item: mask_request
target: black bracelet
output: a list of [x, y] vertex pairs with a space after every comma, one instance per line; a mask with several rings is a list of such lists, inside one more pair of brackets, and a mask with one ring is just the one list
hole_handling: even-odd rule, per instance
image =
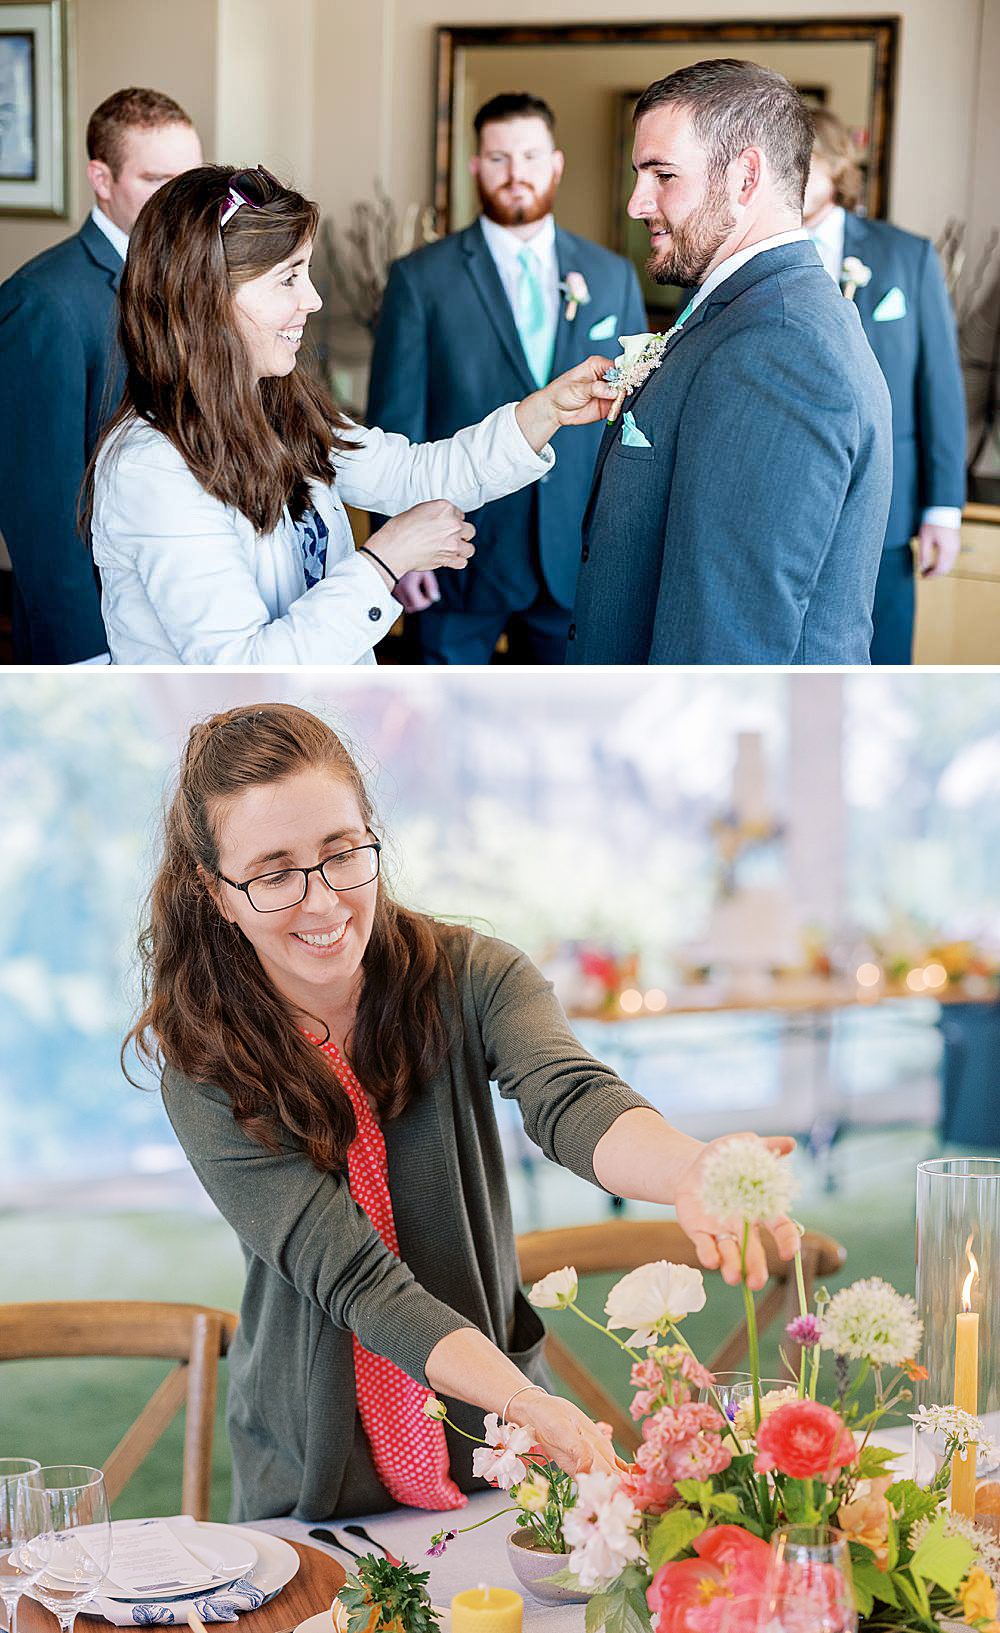
[[363, 553], [371, 557], [374, 562], [388, 575], [392, 582], [392, 589], [395, 590], [399, 582], [398, 576], [394, 575], [386, 563], [367, 545], [362, 545], [358, 547], [359, 553]]

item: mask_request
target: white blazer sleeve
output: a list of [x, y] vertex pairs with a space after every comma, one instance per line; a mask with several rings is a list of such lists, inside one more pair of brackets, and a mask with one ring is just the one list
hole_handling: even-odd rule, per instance
[[349, 434], [357, 441], [353, 450], [333, 452], [339, 494], [348, 504], [394, 516], [426, 500], [447, 499], [464, 511], [474, 510], [490, 501], [516, 491], [550, 471], [556, 459], [550, 444], [538, 455], [524, 437], [516, 421], [514, 404], [505, 404], [475, 425], [461, 430], [448, 440], [412, 445], [404, 436], [374, 428], [354, 427]]
[[95, 518], [95, 552], [110, 600], [109, 625], [113, 631], [120, 611], [125, 650], [113, 652], [118, 662], [135, 661], [127, 649], [129, 588], [116, 595], [116, 580], [134, 570], [161, 629], [181, 663], [243, 665], [354, 664], [391, 628], [400, 610], [381, 574], [360, 554], [330, 566], [329, 576], [293, 601], [283, 615], [273, 617], [261, 593], [235, 511], [207, 494], [173, 449], [163, 446], [134, 454], [124, 451], [110, 475]]

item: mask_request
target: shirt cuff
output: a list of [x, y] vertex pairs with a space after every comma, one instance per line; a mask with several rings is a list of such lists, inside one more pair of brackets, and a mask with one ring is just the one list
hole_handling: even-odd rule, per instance
[[932, 506], [923, 510], [921, 517], [921, 525], [928, 524], [957, 530], [961, 527], [962, 510], [956, 507], [946, 506]]

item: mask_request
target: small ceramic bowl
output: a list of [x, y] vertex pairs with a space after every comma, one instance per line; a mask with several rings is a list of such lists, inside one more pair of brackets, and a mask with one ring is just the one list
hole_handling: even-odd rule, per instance
[[520, 1528], [507, 1536], [507, 1553], [513, 1570], [522, 1586], [536, 1599], [547, 1604], [570, 1603], [585, 1603], [590, 1596], [585, 1591], [558, 1585], [545, 1579], [568, 1567], [569, 1553], [555, 1554], [539, 1548], [530, 1529]]

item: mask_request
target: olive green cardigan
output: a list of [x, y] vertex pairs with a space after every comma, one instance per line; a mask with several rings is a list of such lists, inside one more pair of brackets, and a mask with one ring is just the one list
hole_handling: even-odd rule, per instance
[[[384, 1125], [390, 1188], [402, 1259], [396, 1260], [351, 1197], [345, 1176], [318, 1172], [290, 1136], [273, 1155], [240, 1130], [224, 1092], [166, 1070], [162, 1087], [167, 1113], [198, 1177], [241, 1241], [247, 1268], [239, 1330], [230, 1354], [229, 1424], [234, 1466], [234, 1520], [293, 1514], [312, 1519], [372, 1511], [392, 1505], [375, 1473], [356, 1414], [352, 1335], [423, 1383], [427, 1358], [440, 1339], [464, 1325], [478, 1327], [530, 1375], [545, 1377], [540, 1355], [543, 1325], [520, 1291], [503, 1156], [489, 1085], [519, 1102], [527, 1133], [547, 1156], [597, 1185], [592, 1161], [596, 1144], [623, 1111], [647, 1104], [577, 1042], [548, 983], [525, 955], [502, 942], [464, 930], [441, 929], [441, 942], [455, 973], [459, 1012], [447, 991], [441, 996], [453, 1046], [436, 1075], [397, 1118]], [[470, 1443], [448, 1433], [452, 1472], [462, 1489], [473, 1489]], [[462, 1427], [481, 1434], [482, 1412], [449, 1402]]]

